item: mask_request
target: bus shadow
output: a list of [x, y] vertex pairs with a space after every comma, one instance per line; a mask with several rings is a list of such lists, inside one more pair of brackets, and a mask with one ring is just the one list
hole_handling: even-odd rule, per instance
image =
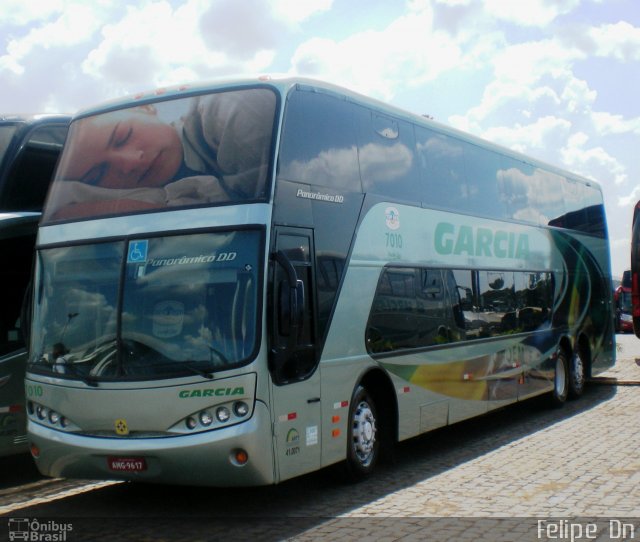
[[23, 453], [5, 457], [0, 457], [0, 491], [17, 485], [32, 483], [45, 478], [39, 472], [31, 456], [27, 451]]

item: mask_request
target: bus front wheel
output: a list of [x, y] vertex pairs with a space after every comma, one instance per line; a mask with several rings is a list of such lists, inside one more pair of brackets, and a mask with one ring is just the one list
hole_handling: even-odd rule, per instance
[[360, 480], [372, 472], [378, 459], [380, 448], [380, 438], [381, 432], [378, 426], [379, 420], [377, 414], [377, 410], [374, 400], [364, 387], [358, 386], [355, 390], [350, 404], [346, 467], [349, 477], [353, 480]]

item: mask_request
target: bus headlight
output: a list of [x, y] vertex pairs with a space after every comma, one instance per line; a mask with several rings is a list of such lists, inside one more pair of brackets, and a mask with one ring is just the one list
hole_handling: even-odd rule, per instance
[[47, 416], [47, 409], [41, 405], [36, 406], [36, 413], [37, 417], [41, 420], [45, 420]]
[[231, 415], [229, 409], [226, 407], [219, 407], [216, 411], [216, 417], [220, 423], [224, 423], [228, 421], [229, 420]]
[[199, 416], [200, 423], [204, 426], [210, 426], [213, 421], [213, 417], [209, 411], [202, 411]]
[[196, 428], [197, 427], [197, 423], [196, 419], [192, 417], [188, 417], [186, 420], [186, 425], [188, 429], [192, 430]]
[[244, 400], [234, 401], [202, 408], [185, 416], [168, 429], [168, 433], [181, 434], [203, 431], [207, 431], [219, 429], [238, 423], [242, 423], [247, 421], [251, 415], [252, 411], [251, 403]]
[[39, 422], [44, 422], [44, 424], [49, 425], [56, 429], [63, 429], [69, 431], [79, 430], [78, 426], [57, 411], [32, 401], [27, 401], [27, 410], [28, 414], [31, 418], [35, 418]]
[[234, 403], [233, 408], [235, 415], [239, 417], [243, 417], [247, 415], [249, 411], [249, 407], [245, 402], [241, 401], [238, 401]]
[[52, 410], [49, 413], [49, 420], [51, 424], [57, 424], [60, 419], [60, 415], [56, 412]]

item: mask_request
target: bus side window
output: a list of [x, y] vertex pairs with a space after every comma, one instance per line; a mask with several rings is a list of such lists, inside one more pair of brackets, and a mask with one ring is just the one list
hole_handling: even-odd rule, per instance
[[397, 268], [389, 267], [382, 271], [371, 308], [365, 339], [368, 351], [372, 353], [380, 353], [441, 345], [459, 339], [460, 333], [455, 331], [446, 300], [447, 299], [441, 270], [428, 268]]
[[360, 176], [358, 166], [358, 149], [354, 118], [356, 111], [364, 109], [327, 94], [297, 90], [289, 94], [286, 105], [278, 167], [278, 176], [282, 179], [296, 182], [329, 187], [346, 192], [361, 192]]
[[[458, 298], [460, 302], [460, 307], [459, 314], [455, 314], [456, 321], [465, 332], [464, 338], [469, 339], [476, 338], [477, 332], [478, 334], [475, 315], [477, 308], [476, 306], [477, 302], [475, 296], [474, 287], [473, 272], [468, 270], [453, 270], [449, 272], [452, 276], [448, 284], [450, 284], [449, 293], [454, 299]], [[455, 288], [456, 294], [452, 294], [453, 288]]]
[[461, 211], [466, 210], [481, 216], [489, 216], [503, 220], [506, 216], [505, 203], [499, 193], [498, 182], [501, 166], [500, 155], [475, 145], [465, 144], [464, 149], [465, 176]]
[[455, 335], [452, 333], [448, 307], [445, 304], [446, 297], [441, 269], [422, 268], [421, 273], [421, 291], [418, 298], [419, 333], [418, 340], [418, 345], [429, 346], [451, 342]]
[[358, 117], [359, 161], [361, 177], [364, 191], [413, 202], [419, 198], [419, 172], [414, 150], [415, 146], [414, 128], [411, 124], [370, 111], [362, 118]]
[[66, 125], [40, 126], [33, 130], [23, 148], [16, 158], [8, 174], [1, 205], [4, 210], [37, 211], [42, 210], [45, 197], [68, 129]]
[[24, 346], [23, 338], [16, 323], [20, 320], [24, 293], [29, 283], [32, 268], [33, 250], [35, 243], [35, 231], [38, 224], [34, 223], [31, 228], [34, 230], [32, 234], [10, 238], [3, 241], [3, 255], [6, 262], [11, 262], [10, 266], [5, 264], [0, 271], [0, 276], [3, 286], [2, 296], [3, 310], [0, 316], [0, 355], [4, 355], [17, 350]]
[[422, 127], [416, 127], [415, 131], [417, 148], [422, 182], [422, 202], [429, 206], [447, 209], [456, 209], [459, 204], [459, 192], [464, 179], [463, 148], [458, 140]]
[[455, 324], [455, 332], [452, 328], [451, 334], [453, 340], [465, 340], [465, 320], [460, 292], [455, 277], [452, 270], [445, 270], [448, 299], [448, 303], [451, 309], [453, 316], [453, 320]]

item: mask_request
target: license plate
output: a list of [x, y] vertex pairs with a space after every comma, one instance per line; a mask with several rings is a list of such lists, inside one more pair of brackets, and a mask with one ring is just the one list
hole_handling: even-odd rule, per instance
[[147, 469], [146, 461], [144, 457], [108, 457], [108, 463], [109, 469], [115, 472], [141, 472]]

